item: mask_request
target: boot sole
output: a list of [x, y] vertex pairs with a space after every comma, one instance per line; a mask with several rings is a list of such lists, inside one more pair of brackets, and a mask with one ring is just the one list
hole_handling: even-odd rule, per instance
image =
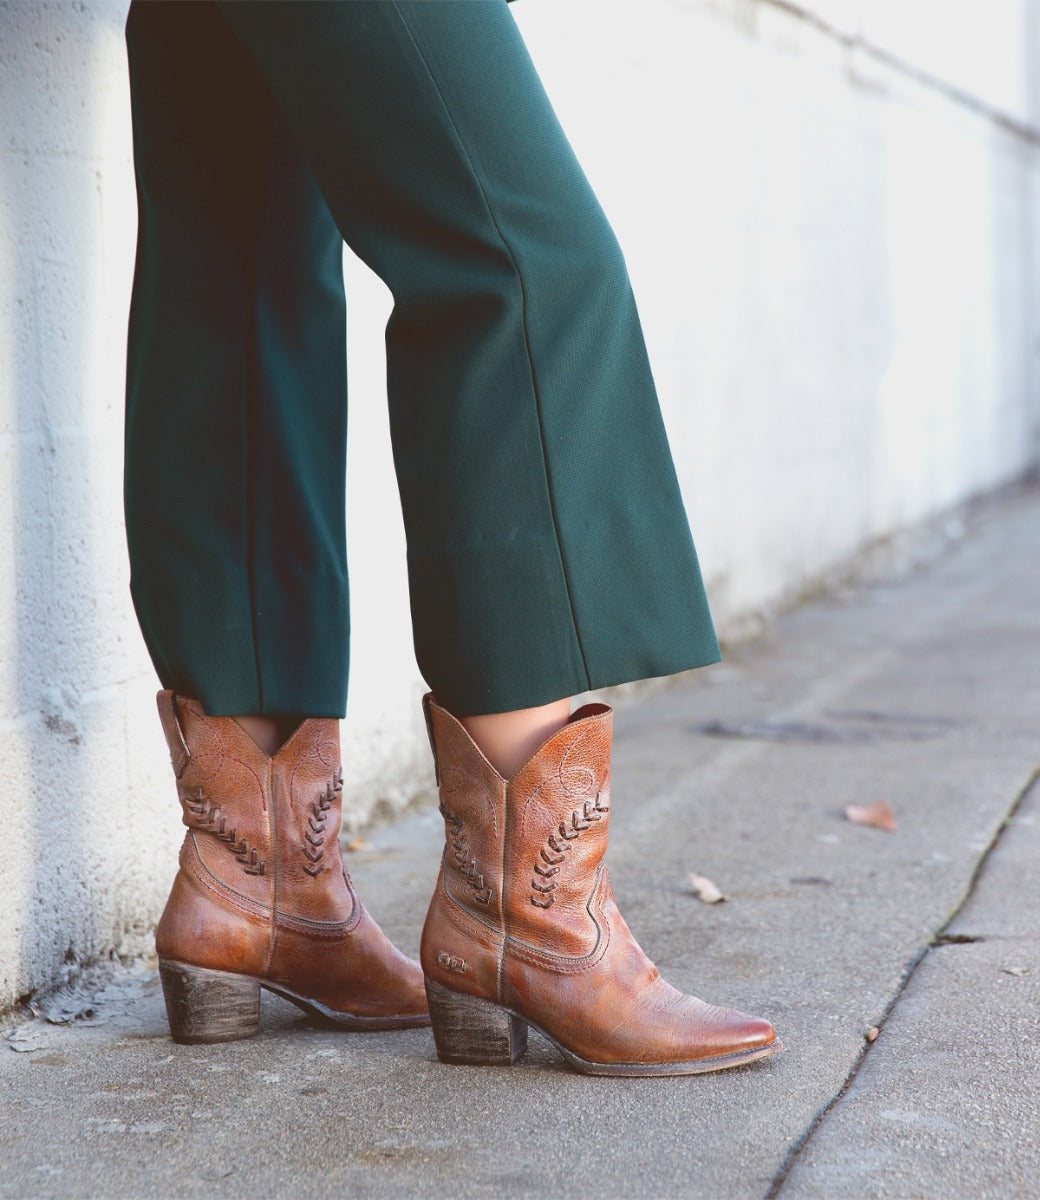
[[725, 1054], [679, 1062], [653, 1063], [623, 1062], [609, 1063], [590, 1061], [574, 1053], [529, 1018], [504, 1006], [449, 989], [427, 977], [425, 981], [438, 1057], [441, 1062], [468, 1065], [514, 1065], [526, 1052], [528, 1027], [533, 1028], [555, 1046], [572, 1069], [587, 1075], [641, 1077], [700, 1074], [738, 1067], [775, 1054], [784, 1047], [777, 1037], [770, 1043]]
[[211, 1044], [243, 1039], [257, 1034], [260, 1023], [260, 990], [264, 989], [289, 1001], [326, 1027], [375, 1032], [430, 1025], [430, 1016], [425, 1013], [385, 1016], [367, 1016], [340, 1011], [263, 979], [160, 959], [159, 969], [172, 1040], [181, 1044]]

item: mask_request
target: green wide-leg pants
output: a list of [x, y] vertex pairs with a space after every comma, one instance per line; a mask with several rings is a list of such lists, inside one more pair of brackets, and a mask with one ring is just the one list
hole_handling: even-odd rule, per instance
[[162, 684], [199, 698], [211, 714], [282, 713], [335, 716], [345, 713], [349, 620], [344, 515], [346, 380], [342, 240], [383, 278], [395, 299], [386, 334], [391, 434], [405, 527], [415, 648], [420, 670], [442, 704], [459, 714], [506, 711], [621, 682], [670, 673], [716, 660], [718, 651], [623, 260], [613, 234], [557, 122], [504, 1], [135, 3], [127, 24], [140, 219], [129, 337], [125, 493], [133, 600]]

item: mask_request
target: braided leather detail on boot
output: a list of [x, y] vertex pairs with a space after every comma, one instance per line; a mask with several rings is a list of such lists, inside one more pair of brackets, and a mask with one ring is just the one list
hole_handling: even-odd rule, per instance
[[227, 845], [232, 854], [236, 857], [247, 875], [266, 875], [266, 861], [261, 858], [257, 849], [250, 847], [245, 839], [239, 839], [235, 827], [228, 827], [226, 818], [221, 814], [221, 810], [208, 799], [200, 786], [194, 797], [181, 796], [185, 811], [185, 822], [191, 828], [212, 834]]
[[531, 904], [543, 908], [550, 908], [555, 902], [554, 892], [559, 882], [553, 877], [559, 874], [571, 842], [576, 839], [595, 822], [602, 820], [602, 815], [610, 811], [609, 806], [601, 803], [601, 793], [597, 792], [596, 797], [585, 801], [581, 809], [572, 810], [570, 823], [561, 822], [556, 830], [547, 838], [546, 843], [540, 850], [533, 869], [538, 878], [531, 879], [532, 893], [530, 897]]
[[476, 860], [471, 854], [461, 819], [442, 804], [438, 807], [450, 830], [449, 837], [456, 867], [466, 880], [473, 892], [474, 899], [480, 904], [487, 905], [492, 901], [493, 889], [486, 885], [484, 875], [479, 871]]
[[329, 809], [342, 791], [343, 776], [341, 770], [337, 770], [323, 793], [316, 798], [312, 804], [303, 846], [303, 854], [308, 860], [303, 869], [308, 875], [315, 877], [329, 869], [323, 862], [325, 851], [326, 826]]

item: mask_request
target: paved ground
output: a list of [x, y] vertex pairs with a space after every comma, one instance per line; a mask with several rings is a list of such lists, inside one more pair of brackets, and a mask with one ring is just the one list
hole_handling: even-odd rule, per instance
[[[436, 1063], [428, 1031], [356, 1036], [312, 1030], [283, 1003], [267, 999], [262, 1033], [253, 1040], [222, 1047], [177, 1047], [168, 1040], [155, 974], [140, 966], [51, 999], [50, 1016], [19, 1025], [0, 1046], [0, 1196], [7, 1197], [679, 1197], [1034, 1197], [1040, 1195], [1040, 685], [1040, 496], [1034, 490], [985, 507], [951, 551], [904, 575], [803, 607], [725, 663], [626, 706], [617, 718], [611, 859], [615, 889], [628, 919], [670, 980], [707, 998], [771, 1015], [788, 1047], [783, 1054], [737, 1072], [677, 1079], [590, 1079], [571, 1074], [541, 1041], [516, 1068], [447, 1068]], [[413, 952], [438, 853], [438, 819], [426, 812], [381, 831], [350, 865], [370, 909]], [[844, 805], [888, 802], [898, 826], [891, 834], [845, 822]], [[690, 870], [712, 877], [730, 899], [708, 907], [689, 894]]]

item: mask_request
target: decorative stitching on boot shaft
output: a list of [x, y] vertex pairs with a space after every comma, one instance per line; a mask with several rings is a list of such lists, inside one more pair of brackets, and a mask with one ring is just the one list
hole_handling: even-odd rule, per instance
[[489, 905], [493, 896], [493, 888], [485, 883], [484, 876], [478, 869], [476, 860], [470, 856], [471, 852], [468, 846], [468, 840], [463, 828], [463, 823], [457, 815], [449, 811], [443, 803], [438, 807], [449, 828], [448, 835], [456, 867], [466, 880], [473, 892], [473, 898], [482, 905]]
[[302, 868], [308, 875], [315, 877], [330, 868], [322, 862], [325, 853], [326, 825], [329, 810], [341, 792], [343, 778], [341, 770], [337, 770], [329, 782], [324, 792], [312, 803], [303, 845], [303, 852], [308, 861]]
[[532, 893], [530, 899], [531, 904], [547, 909], [555, 903], [554, 892], [559, 882], [555, 877], [559, 872], [573, 841], [579, 838], [581, 833], [590, 828], [593, 823], [602, 820], [602, 814], [610, 812], [609, 806], [600, 802], [602, 792], [597, 792], [595, 798], [586, 800], [581, 809], [572, 810], [569, 826], [567, 822], [561, 822], [553, 833], [549, 835], [533, 867], [536, 877], [531, 880]]
[[249, 846], [245, 839], [238, 839], [236, 827], [228, 827], [226, 818], [221, 815], [221, 810], [206, 797], [200, 787], [194, 797], [181, 796], [185, 811], [185, 822], [190, 827], [212, 834], [227, 845], [229, 849], [238, 860], [246, 875], [266, 875], [266, 861], [261, 859], [257, 848]]

